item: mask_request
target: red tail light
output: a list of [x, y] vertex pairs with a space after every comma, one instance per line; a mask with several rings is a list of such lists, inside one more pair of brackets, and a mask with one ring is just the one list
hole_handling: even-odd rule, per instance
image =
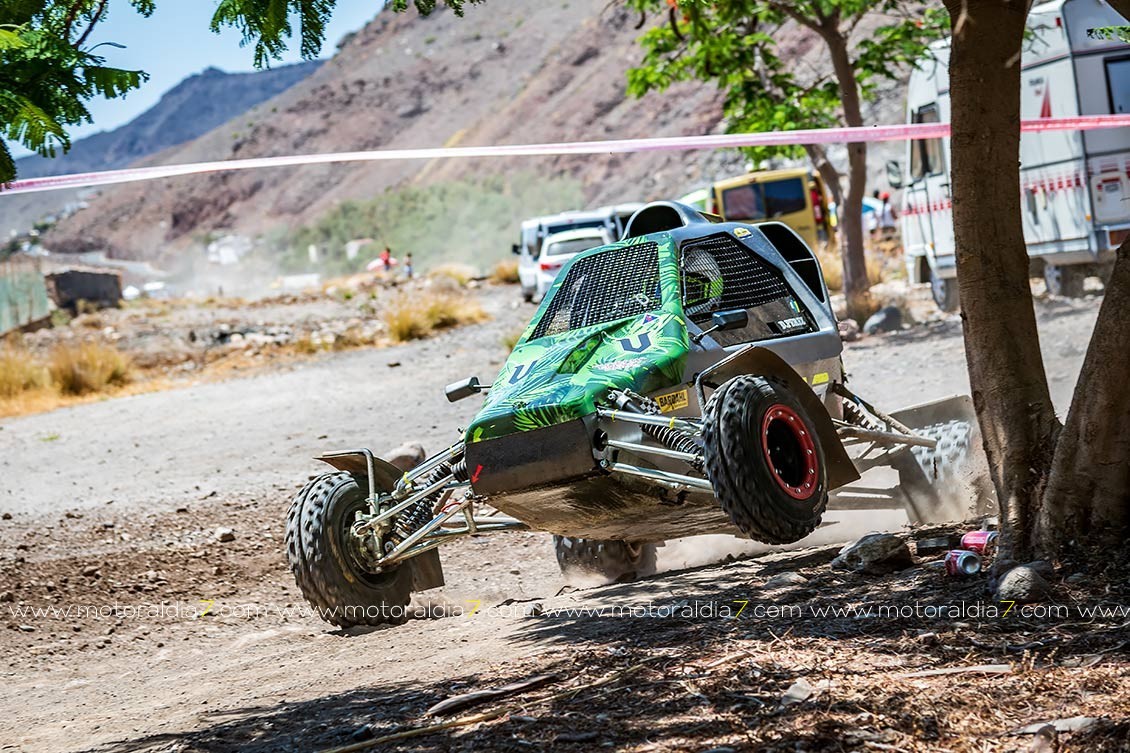
[[539, 266], [542, 271], [550, 271], [560, 269], [562, 265], [561, 263], [545, 262], [540, 262]]

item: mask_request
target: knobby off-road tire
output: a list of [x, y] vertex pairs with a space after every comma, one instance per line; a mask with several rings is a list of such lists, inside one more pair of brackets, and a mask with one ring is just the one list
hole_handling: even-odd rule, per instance
[[[971, 514], [985, 514], [995, 509], [995, 495], [989, 474], [987, 463], [979, 450], [980, 436], [973, 420], [955, 419], [914, 428], [914, 433], [938, 441], [935, 448], [912, 446], [902, 462], [904, 466], [916, 465], [924, 482], [930, 486], [939, 501], [963, 500], [972, 507], [963, 509], [953, 509], [947, 520], [953, 518], [961, 519]], [[902, 478], [904, 471], [913, 479], [913, 469], [896, 467], [900, 472], [900, 484], [906, 485]], [[933, 522], [933, 518], [927, 518], [925, 522]], [[912, 483], [910, 493], [915, 490]]]
[[383, 573], [373, 573], [365, 568], [362, 558], [350, 539], [349, 532], [357, 511], [367, 507], [366, 494], [356, 478], [348, 473], [336, 472], [321, 475], [309, 482], [294, 498], [287, 517], [286, 544], [289, 563], [297, 585], [307, 600], [326, 621], [341, 627], [360, 625], [398, 624], [406, 621], [413, 580], [412, 566], [404, 565]]
[[706, 471], [721, 505], [737, 528], [755, 540], [772, 544], [788, 544], [804, 538], [818, 526], [828, 501], [825, 458], [813, 422], [783, 381], [770, 377], [740, 375], [722, 384], [710, 398], [704, 411], [703, 436]]
[[553, 539], [558, 564], [563, 574], [578, 572], [601, 576], [613, 581], [652, 574], [656, 573], [656, 544], [636, 544], [620, 541], [596, 540], [555, 535]]

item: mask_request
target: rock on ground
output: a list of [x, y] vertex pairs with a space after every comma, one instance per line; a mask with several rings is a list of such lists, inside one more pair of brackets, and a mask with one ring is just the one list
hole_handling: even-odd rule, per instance
[[885, 306], [866, 320], [863, 329], [864, 333], [871, 335], [881, 332], [889, 332], [901, 329], [902, 323], [902, 312], [897, 306]]
[[383, 454], [382, 458], [405, 473], [426, 459], [426, 453], [422, 444], [418, 442], [407, 442]]
[[996, 588], [996, 598], [1001, 601], [1011, 601], [1019, 603], [1029, 603], [1039, 601], [1049, 596], [1051, 592], [1051, 587], [1035, 568], [1026, 565], [1022, 565], [1011, 569], [1001, 577]]
[[905, 541], [899, 537], [888, 533], [871, 533], [845, 546], [831, 564], [833, 568], [853, 570], [860, 573], [880, 574], [904, 569], [914, 564], [913, 557]]

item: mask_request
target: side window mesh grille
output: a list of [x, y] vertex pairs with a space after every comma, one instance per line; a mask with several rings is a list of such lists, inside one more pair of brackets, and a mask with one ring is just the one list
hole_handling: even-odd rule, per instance
[[569, 270], [566, 277], [559, 286], [533, 334], [532, 339], [605, 323], [649, 312], [660, 308], [661, 302], [658, 272], [658, 247], [655, 242], [609, 249], [578, 260]]

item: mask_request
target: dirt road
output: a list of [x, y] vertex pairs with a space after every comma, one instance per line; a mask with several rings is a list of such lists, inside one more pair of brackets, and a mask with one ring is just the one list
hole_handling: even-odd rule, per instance
[[[324, 449], [367, 445], [379, 450], [413, 439], [435, 450], [476, 410], [473, 401], [449, 405], [441, 386], [469, 373], [490, 377], [506, 355], [502, 340], [530, 314], [502, 290], [484, 298], [493, 320], [402, 347], [335, 354], [276, 373], [82, 406], [6, 422], [0, 429], [0, 511], [13, 516], [0, 522], [0, 603], [8, 629], [0, 631], [0, 750], [320, 750], [435, 721], [421, 713], [441, 698], [538, 674], [553, 674], [549, 689], [498, 723], [409, 740], [403, 749], [568, 749], [701, 750], [719, 746], [817, 750], [852, 728], [859, 737], [841, 749], [861, 749], [866, 742], [909, 749], [1011, 749], [1023, 743], [1005, 733], [1043, 718], [1110, 715], [1129, 694], [1124, 663], [1106, 659], [1119, 634], [1083, 639], [1065, 627], [1051, 643], [1067, 656], [1096, 655], [1084, 694], [1062, 661], [1008, 676], [970, 677], [964, 706], [948, 697], [947, 680], [913, 680], [892, 691], [889, 675], [946, 664], [1011, 664], [1019, 657], [1009, 649], [1035, 622], [1000, 627], [982, 620], [765, 619], [728, 622], [710, 614], [676, 619], [596, 618], [569, 610], [747, 602], [860, 603], [905, 591], [904, 598], [983, 598], [984, 582], [942, 587], [932, 568], [863, 581], [828, 570], [825, 549], [665, 574], [636, 583], [559, 592], [562, 583], [545, 536], [532, 533], [465, 540], [444, 553], [448, 586], [421, 601], [421, 617], [397, 628], [335, 632], [307, 611], [285, 568], [282, 543], [285, 509], [296, 486], [320, 468], [309, 457]], [[885, 406], [902, 406], [967, 389], [958, 321], [921, 327], [851, 345], [844, 358], [857, 390]], [[1065, 409], [1098, 302], [1040, 303], [1043, 345], [1057, 406]], [[781, 696], [802, 676], [826, 703], [782, 711]], [[808, 584], [774, 589], [768, 579], [783, 570], [800, 572]], [[683, 544], [683, 560], [710, 556], [693, 540]], [[1004, 687], [1013, 699], [1006, 709], [989, 704]], [[1098, 739], [1130, 732], [1102, 726]], [[232, 528], [234, 541], [220, 541], [218, 527]], [[545, 696], [564, 687], [577, 692], [558, 699]]]

